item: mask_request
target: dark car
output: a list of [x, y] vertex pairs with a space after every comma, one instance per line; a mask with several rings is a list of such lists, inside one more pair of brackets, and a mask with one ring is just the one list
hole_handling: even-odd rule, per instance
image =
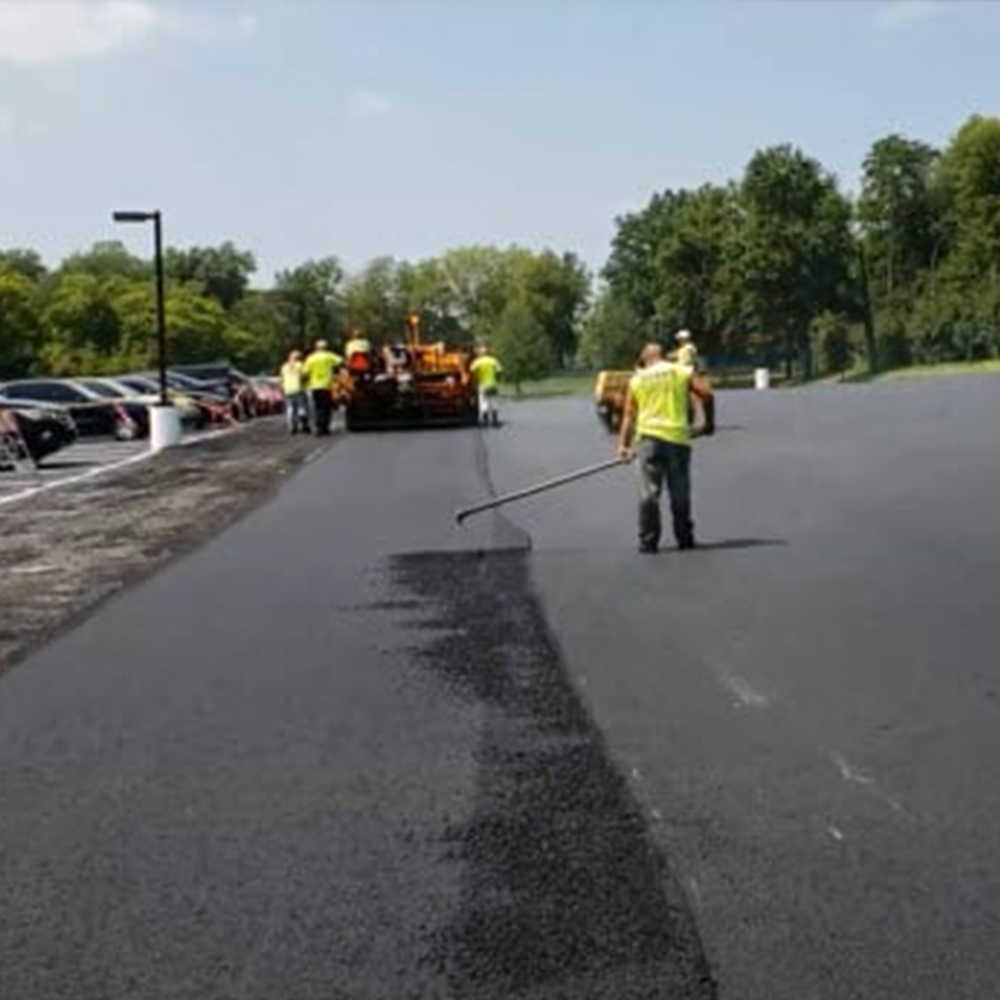
[[[7, 434], [14, 433], [24, 445], [30, 457], [37, 464], [46, 457], [74, 443], [77, 437], [77, 429], [71, 417], [61, 409], [51, 409], [41, 406], [23, 407], [0, 401], [0, 431]], [[3, 462], [3, 454], [0, 452], [0, 468]]]
[[72, 418], [81, 437], [112, 436], [119, 440], [131, 440], [147, 436], [149, 431], [148, 409], [145, 405], [125, 400], [107, 399], [73, 380], [53, 379], [28, 379], [9, 382], [0, 385], [0, 398], [20, 404], [46, 404], [64, 409]]

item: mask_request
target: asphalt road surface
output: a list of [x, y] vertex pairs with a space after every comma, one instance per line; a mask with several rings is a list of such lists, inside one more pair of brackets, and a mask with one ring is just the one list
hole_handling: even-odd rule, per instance
[[1000, 995], [1000, 857], [994, 847], [1000, 808], [1000, 702], [995, 619], [1000, 580], [999, 385], [989, 378], [724, 396], [718, 437], [699, 445], [694, 464], [699, 552], [636, 555], [632, 471], [625, 469], [454, 527], [454, 508], [602, 458], [611, 448], [584, 400], [510, 405], [501, 430], [348, 436], [290, 481], [277, 498], [20, 665], [0, 682], [0, 996], [13, 998], [477, 998], [734, 998], [738, 1000], [986, 1000]]

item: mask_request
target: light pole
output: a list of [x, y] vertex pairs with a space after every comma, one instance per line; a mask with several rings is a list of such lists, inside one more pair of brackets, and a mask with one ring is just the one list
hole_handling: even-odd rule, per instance
[[162, 242], [162, 216], [159, 210], [153, 211], [117, 211], [113, 213], [113, 220], [118, 223], [140, 223], [153, 222], [156, 296], [156, 323], [160, 400], [160, 406], [170, 406], [167, 378], [166, 338], [165, 293]]
[[160, 398], [158, 405], [150, 407], [150, 448], [155, 451], [177, 444], [181, 437], [180, 413], [171, 405], [168, 392], [165, 297], [165, 288], [162, 241], [162, 216], [160, 211], [114, 211], [113, 220], [117, 223], [153, 223], [156, 297], [156, 326]]

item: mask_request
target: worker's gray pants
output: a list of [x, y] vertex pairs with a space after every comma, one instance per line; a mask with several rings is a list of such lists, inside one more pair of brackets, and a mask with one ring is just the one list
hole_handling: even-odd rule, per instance
[[690, 473], [691, 447], [649, 437], [641, 437], [635, 448], [638, 462], [640, 495], [639, 516], [639, 536], [642, 547], [654, 548], [659, 545], [661, 534], [660, 499], [665, 481], [669, 493], [674, 533], [678, 545], [686, 546], [693, 543], [694, 525], [691, 518], [691, 482]]

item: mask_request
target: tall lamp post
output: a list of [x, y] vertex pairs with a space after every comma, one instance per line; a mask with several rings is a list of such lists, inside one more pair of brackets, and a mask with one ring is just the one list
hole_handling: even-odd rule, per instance
[[176, 443], [180, 437], [180, 425], [179, 414], [171, 405], [168, 392], [167, 369], [165, 290], [162, 238], [162, 215], [160, 211], [128, 211], [114, 211], [113, 220], [117, 223], [153, 223], [156, 296], [156, 328], [160, 398], [158, 407], [151, 408], [150, 432], [151, 446], [154, 450]]

